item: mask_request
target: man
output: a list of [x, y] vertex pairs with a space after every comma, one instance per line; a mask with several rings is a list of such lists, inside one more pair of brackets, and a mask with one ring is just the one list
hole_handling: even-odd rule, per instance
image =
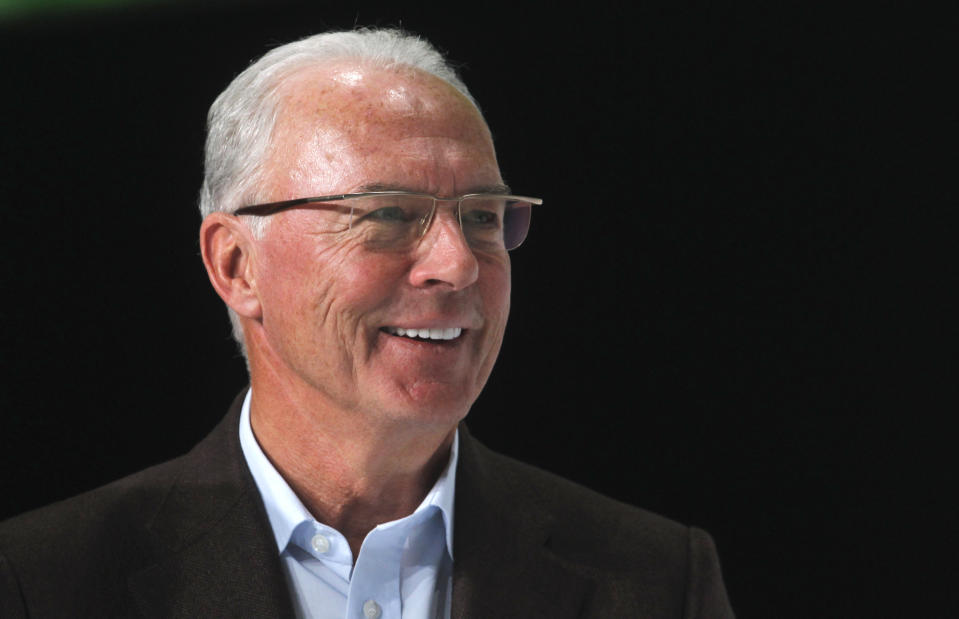
[[501, 178], [489, 130], [462, 82], [428, 43], [395, 30], [327, 33], [275, 49], [236, 78], [210, 109], [200, 240], [203, 260], [213, 287], [227, 305], [248, 362], [251, 388], [239, 397], [222, 423], [189, 454], [84, 495], [8, 521], [0, 529], [0, 610], [1, 616], [316, 617], [730, 617], [713, 543], [706, 534], [626, 506], [487, 450], [470, 437], [462, 422], [489, 375], [500, 347], [509, 309], [510, 267], [508, 251], [524, 240], [534, 199], [512, 195]]

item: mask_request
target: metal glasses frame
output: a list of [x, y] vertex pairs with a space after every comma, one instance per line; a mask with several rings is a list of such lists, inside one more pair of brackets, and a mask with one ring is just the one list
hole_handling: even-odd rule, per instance
[[[303, 205], [314, 203], [333, 202], [347, 199], [377, 196], [410, 196], [428, 198], [433, 201], [433, 205], [426, 219], [422, 224], [422, 235], [429, 229], [436, 210], [436, 202], [456, 202], [458, 210], [463, 200], [474, 198], [488, 198], [522, 202], [538, 205], [542, 204], [542, 199], [538, 198], [508, 194], [488, 193], [480, 193], [464, 194], [456, 197], [444, 198], [425, 193], [401, 191], [371, 191], [366, 192], [299, 198], [288, 200], [252, 205], [241, 207], [234, 211], [234, 215], [268, 216]], [[525, 238], [525, 233], [520, 240], [507, 250], [515, 249]]]

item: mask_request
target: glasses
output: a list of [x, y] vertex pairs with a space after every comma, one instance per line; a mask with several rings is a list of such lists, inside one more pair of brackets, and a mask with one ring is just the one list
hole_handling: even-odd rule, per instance
[[411, 250], [426, 233], [434, 219], [438, 202], [450, 203], [468, 245], [476, 251], [492, 252], [516, 249], [524, 240], [528, 232], [532, 205], [542, 204], [542, 199], [512, 195], [479, 193], [450, 198], [442, 198], [427, 194], [401, 191], [374, 191], [368, 192], [304, 198], [241, 207], [235, 211], [235, 215], [269, 216], [285, 210], [308, 205], [329, 212], [332, 226], [342, 232], [352, 234], [369, 248], [377, 250]]

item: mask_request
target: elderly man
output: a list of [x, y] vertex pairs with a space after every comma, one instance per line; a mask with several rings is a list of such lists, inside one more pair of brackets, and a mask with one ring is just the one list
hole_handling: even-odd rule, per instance
[[614, 501], [491, 452], [471, 438], [462, 422], [492, 371], [510, 309], [510, 251], [524, 240], [535, 199], [513, 195], [501, 178], [489, 130], [465, 86], [435, 50], [420, 39], [392, 30], [325, 33], [275, 49], [238, 76], [210, 109], [200, 244], [210, 282], [226, 304], [248, 362], [251, 388], [239, 397], [222, 423], [189, 454], [100, 489], [9, 521], [0, 528], [0, 614], [5, 617], [155, 616], [162, 617], [731, 617], [709, 535]]

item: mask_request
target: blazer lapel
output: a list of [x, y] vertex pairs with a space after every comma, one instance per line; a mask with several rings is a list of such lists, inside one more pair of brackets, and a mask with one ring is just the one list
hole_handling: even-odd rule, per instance
[[129, 586], [145, 617], [293, 617], [292, 605], [267, 516], [243, 457], [238, 438], [238, 426], [242, 393], [226, 417], [205, 440], [179, 462], [177, 476], [164, 502], [147, 527], [158, 557], [153, 565], [130, 577]]
[[592, 587], [591, 581], [561, 564], [548, 550], [550, 515], [524, 511], [524, 506], [509, 502], [502, 496], [500, 479], [486, 449], [469, 436], [465, 426], [460, 425], [460, 464], [457, 472], [454, 526], [454, 562], [452, 616], [456, 618], [480, 617], [567, 618], [579, 616], [586, 596]]

